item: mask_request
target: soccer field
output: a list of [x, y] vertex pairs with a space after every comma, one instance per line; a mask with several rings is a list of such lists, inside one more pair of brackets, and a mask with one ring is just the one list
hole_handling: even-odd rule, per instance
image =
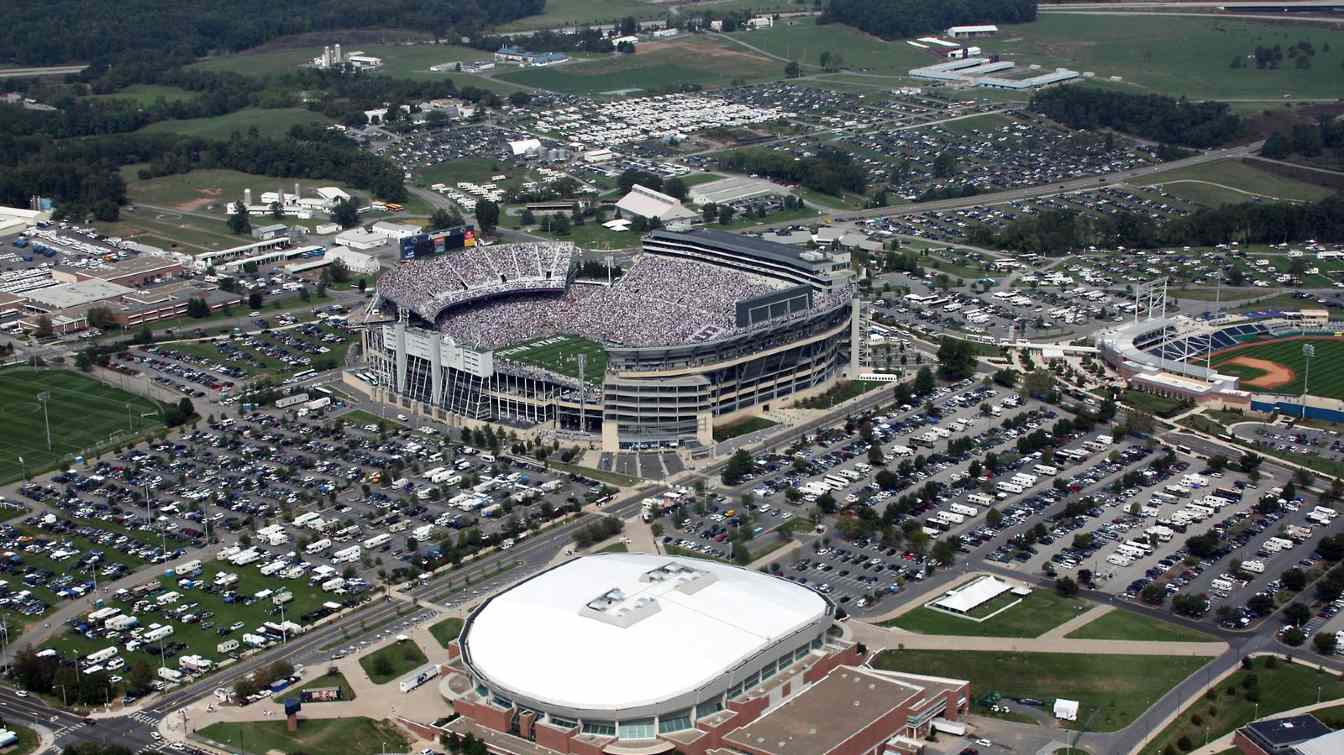
[[1296, 395], [1303, 392], [1307, 375], [1306, 359], [1302, 347], [1310, 342], [1316, 351], [1310, 365], [1310, 394], [1317, 396], [1344, 399], [1344, 340], [1319, 338], [1285, 340], [1254, 345], [1213, 356], [1212, 366], [1215, 370], [1241, 378], [1243, 387], [1250, 390], [1257, 389], [1279, 394]]
[[499, 356], [521, 363], [534, 365], [576, 378], [579, 376], [578, 354], [586, 354], [585, 380], [592, 385], [600, 385], [608, 360], [607, 354], [601, 345], [591, 340], [569, 336], [555, 336], [525, 343], [499, 351]]
[[[119, 432], [127, 434], [162, 425], [162, 413], [155, 403], [71, 371], [52, 369], [10, 368], [0, 372], [0, 411], [6, 431], [0, 437], [0, 483], [22, 479], [24, 466], [30, 474], [57, 464], [63, 458], [76, 455]], [[47, 412], [51, 433], [52, 449], [48, 451], [42, 405], [36, 395], [48, 392]]]

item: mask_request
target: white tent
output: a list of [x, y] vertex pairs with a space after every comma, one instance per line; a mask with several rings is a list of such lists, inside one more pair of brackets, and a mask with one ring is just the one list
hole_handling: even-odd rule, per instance
[[1054, 716], [1058, 719], [1069, 721], [1076, 721], [1079, 709], [1079, 702], [1075, 700], [1060, 699], [1056, 699], [1053, 707]]

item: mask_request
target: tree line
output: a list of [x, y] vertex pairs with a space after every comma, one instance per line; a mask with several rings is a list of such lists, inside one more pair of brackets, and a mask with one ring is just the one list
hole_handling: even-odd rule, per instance
[[833, 0], [818, 18], [818, 24], [835, 22], [844, 23], [888, 39], [907, 37], [944, 30], [951, 26], [965, 24], [1014, 24], [1035, 21], [1037, 14], [1037, 0]]
[[1332, 243], [1344, 241], [1344, 194], [1335, 194], [1314, 203], [1243, 203], [1203, 209], [1186, 216], [1155, 224], [1150, 217], [1124, 211], [1110, 216], [1091, 215], [1072, 210], [1049, 210], [1015, 220], [998, 230], [979, 223], [967, 228], [967, 239], [970, 244], [1008, 249], [1032, 249], [1048, 255], [1061, 255], [1093, 245], [1105, 247], [1153, 248], [1173, 245], [1210, 246], [1235, 241], [1245, 244], [1274, 244], [1314, 239]]
[[1276, 130], [1268, 136], [1262, 147], [1261, 154], [1265, 157], [1273, 159], [1283, 159], [1293, 154], [1314, 159], [1332, 152], [1336, 161], [1344, 159], [1344, 121], [1336, 121], [1331, 114], [1322, 113], [1316, 123], [1295, 123], [1286, 133]]
[[1195, 148], [1206, 148], [1224, 144], [1242, 135], [1246, 129], [1243, 119], [1231, 112], [1227, 103], [1209, 101], [1195, 102], [1154, 94], [1137, 94], [1108, 90], [1091, 86], [1066, 86], [1045, 89], [1033, 95], [1029, 108], [1074, 129], [1109, 128], [1159, 142]]
[[763, 175], [773, 179], [789, 183], [796, 183], [820, 192], [838, 196], [845, 192], [863, 193], [867, 185], [867, 171], [861, 166], [854, 163], [851, 155], [843, 150], [824, 146], [814, 156], [798, 159], [788, 153], [762, 149], [736, 150], [719, 159], [720, 168], [732, 172]]
[[372, 28], [403, 28], [427, 30], [436, 37], [469, 35], [485, 27], [544, 12], [545, 0], [395, 0], [371, 4], [356, 0], [276, 0], [244, 3], [210, 0], [183, 3], [172, 0], [125, 0], [115, 3], [90, 3], [85, 0], [15, 0], [0, 32], [0, 61], [31, 65], [154, 59], [182, 60], [247, 49], [284, 36], [308, 32]]

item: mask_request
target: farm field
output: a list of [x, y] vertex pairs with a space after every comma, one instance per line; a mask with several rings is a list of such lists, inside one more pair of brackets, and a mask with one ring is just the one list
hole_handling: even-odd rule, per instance
[[[1262, 170], [1247, 162], [1229, 159], [1211, 162], [1147, 176], [1138, 180], [1138, 184], [1152, 186], [1161, 184], [1169, 192], [1198, 203], [1214, 206], [1222, 202], [1248, 202], [1256, 195], [1277, 199], [1304, 201], [1316, 201], [1334, 193], [1329, 188], [1292, 179]], [[1230, 191], [1222, 187], [1230, 187], [1241, 191]]]
[[1244, 385], [1275, 393], [1294, 395], [1302, 393], [1305, 386], [1306, 360], [1302, 347], [1309, 342], [1315, 347], [1315, 355], [1311, 362], [1311, 380], [1310, 391], [1312, 395], [1344, 399], [1344, 340], [1319, 338], [1272, 342], [1249, 346], [1214, 356], [1212, 365], [1215, 370], [1242, 378]]
[[370, 755], [381, 752], [405, 752], [411, 746], [393, 724], [364, 717], [353, 718], [325, 719], [304, 718], [297, 731], [291, 735], [284, 720], [267, 720], [238, 723], [216, 723], [199, 730], [202, 735], [227, 747], [230, 751], [250, 755], [261, 755], [272, 752], [309, 752], [327, 755]]
[[134, 133], [169, 133], [214, 140], [228, 140], [235, 131], [246, 135], [254, 125], [262, 137], [282, 137], [295, 125], [329, 125], [331, 120], [322, 115], [302, 108], [282, 108], [270, 109], [248, 108], [217, 117], [161, 121], [145, 127]]
[[579, 376], [577, 354], [588, 354], [585, 374], [587, 381], [594, 384], [600, 384], [608, 359], [605, 351], [600, 344], [586, 339], [569, 336], [555, 336], [499, 350], [498, 356], [526, 364], [533, 364], [575, 378]]
[[591, 94], [651, 90], [687, 84], [699, 84], [707, 87], [728, 85], [734, 82], [772, 78], [782, 75], [783, 64], [732, 44], [698, 38], [683, 38], [663, 43], [644, 43], [635, 55], [617, 55], [597, 60], [571, 63], [542, 68], [532, 68], [498, 74], [496, 79], [571, 94]]
[[[1006, 27], [997, 38], [982, 41], [985, 55], [998, 54], [1021, 65], [1038, 64], [1044, 68], [1066, 67], [1083, 72], [1094, 72], [1098, 81], [1120, 75], [1122, 87], [1196, 99], [1248, 98], [1278, 99], [1288, 94], [1296, 98], [1336, 98], [1339, 93], [1339, 73], [1344, 50], [1337, 45], [1324, 52], [1333, 35], [1330, 29], [1294, 24], [1191, 17], [1051, 13], [1043, 12], [1035, 23]], [[1310, 42], [1316, 51], [1309, 69], [1299, 69], [1288, 60], [1279, 70], [1259, 70], [1253, 66], [1231, 69], [1231, 60], [1252, 54], [1256, 46], [1288, 48], [1301, 40]]]
[[[842, 56], [846, 67], [855, 71], [904, 75], [909, 69], [935, 61], [929, 51], [913, 47], [900, 40], [888, 42], [843, 24], [816, 25], [811, 18], [779, 20], [771, 29], [730, 34], [733, 39], [785, 59], [798, 62], [806, 73], [820, 73], [820, 55], [824, 52]], [[850, 83], [863, 83], [862, 79], [850, 77]]]
[[136, 175], [139, 166], [131, 166], [122, 170], [129, 198], [134, 202], [178, 210], [217, 215], [222, 221], [225, 217], [224, 206], [226, 202], [242, 200], [244, 189], [252, 188], [257, 202], [261, 192], [282, 189], [288, 193], [293, 191], [295, 182], [299, 183], [306, 196], [312, 196], [312, 190], [320, 186], [335, 186], [353, 194], [360, 194], [359, 190], [350, 185], [332, 179], [264, 176], [223, 169], [199, 169], [186, 173], [141, 180]]
[[[384, 59], [384, 65], [376, 74], [399, 78], [406, 78], [422, 74], [427, 77], [436, 75], [428, 69], [434, 65], [456, 61], [463, 62], [491, 58], [492, 54], [483, 50], [453, 45], [433, 45], [343, 44], [343, 52], [350, 53], [358, 51]], [[243, 75], [262, 76], [292, 72], [322, 53], [322, 45], [243, 53], [206, 59], [195, 63], [192, 67], [205, 70], [235, 72]]]
[[[942, 611], [922, 606], [884, 624], [923, 634], [992, 637], [1011, 637], [1034, 638], [1080, 614], [1092, 605], [1082, 600], [1064, 598], [1050, 591], [1035, 590], [1021, 602], [988, 619], [979, 622]], [[1003, 605], [993, 605], [982, 612], [986, 615], [1000, 609]], [[1008, 602], [1017, 599], [1011, 595], [999, 596]]]
[[[0, 371], [0, 411], [6, 419], [6, 431], [0, 442], [0, 481], [9, 482], [22, 478], [25, 464], [29, 475], [54, 466], [63, 458], [82, 453], [96, 445], [108, 441], [114, 434], [124, 437], [162, 424], [162, 412], [154, 402], [99, 382], [76, 372], [58, 369], [11, 368]], [[51, 431], [52, 449], [47, 449], [43, 411], [36, 394], [48, 392], [47, 415]]]
[[1088, 729], [1094, 731], [1116, 731], [1132, 723], [1155, 700], [1206, 663], [1208, 658], [1186, 656], [1102, 655], [941, 650], [886, 650], [872, 660], [874, 668], [965, 679], [979, 695], [993, 690], [1007, 697], [1032, 697], [1048, 701], [1061, 697], [1080, 701], [1079, 721], [1089, 720]]

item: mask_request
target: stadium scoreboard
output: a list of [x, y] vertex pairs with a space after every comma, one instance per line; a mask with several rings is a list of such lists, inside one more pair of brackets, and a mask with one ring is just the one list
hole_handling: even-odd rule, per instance
[[476, 237], [473, 225], [465, 225], [418, 234], [401, 239], [401, 260], [406, 261], [441, 254], [447, 251], [476, 246]]

